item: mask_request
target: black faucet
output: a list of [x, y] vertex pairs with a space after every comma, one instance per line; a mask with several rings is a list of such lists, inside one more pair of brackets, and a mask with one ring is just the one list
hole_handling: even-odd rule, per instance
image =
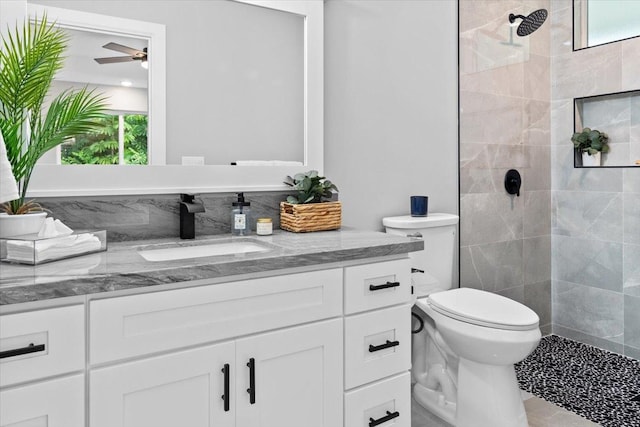
[[195, 195], [191, 194], [180, 194], [181, 201], [180, 202], [180, 239], [191, 239], [195, 238], [195, 213], [204, 212], [205, 210], [202, 201], [195, 201]]

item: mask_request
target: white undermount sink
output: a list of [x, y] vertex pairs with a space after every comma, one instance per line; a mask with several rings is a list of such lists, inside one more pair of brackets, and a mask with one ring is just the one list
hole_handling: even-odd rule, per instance
[[214, 242], [184, 246], [180, 246], [144, 249], [137, 252], [146, 260], [154, 262], [180, 260], [185, 259], [216, 256], [245, 254], [250, 253], [269, 251], [271, 248], [253, 241], [232, 241]]

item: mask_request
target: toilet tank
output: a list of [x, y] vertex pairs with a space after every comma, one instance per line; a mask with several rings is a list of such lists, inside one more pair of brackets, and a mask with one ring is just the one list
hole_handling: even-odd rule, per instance
[[425, 272], [412, 274], [414, 289], [417, 297], [426, 296], [432, 292], [449, 289], [453, 286], [453, 265], [455, 250], [457, 224], [459, 219], [457, 215], [441, 213], [430, 213], [425, 217], [400, 216], [383, 218], [383, 224], [387, 233], [420, 238], [424, 240], [424, 250], [409, 253], [414, 268]]

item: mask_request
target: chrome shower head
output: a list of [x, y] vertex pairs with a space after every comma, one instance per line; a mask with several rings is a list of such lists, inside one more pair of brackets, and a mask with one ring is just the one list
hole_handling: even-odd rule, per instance
[[538, 29], [545, 21], [547, 17], [548, 13], [546, 9], [540, 9], [533, 12], [528, 16], [509, 14], [509, 21], [512, 25], [517, 17], [523, 20], [517, 28], [517, 35], [521, 37], [529, 35]]

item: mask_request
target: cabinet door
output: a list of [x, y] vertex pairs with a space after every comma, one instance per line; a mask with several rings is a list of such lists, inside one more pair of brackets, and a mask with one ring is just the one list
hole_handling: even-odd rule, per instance
[[[90, 374], [90, 427], [230, 427], [234, 425], [235, 413], [235, 403], [233, 399], [235, 367], [233, 363], [234, 355], [234, 344], [230, 342], [146, 359], [94, 370]], [[224, 408], [225, 382], [225, 375], [223, 371], [225, 364], [229, 364], [229, 390], [225, 395], [230, 399], [228, 411]]]
[[[343, 382], [342, 345], [342, 318], [314, 324], [287, 329], [240, 340], [236, 342], [237, 388], [237, 427], [342, 427], [342, 403]], [[253, 370], [248, 366], [253, 360]], [[252, 404], [252, 393], [256, 393]]]
[[83, 427], [85, 422], [84, 401], [84, 375], [76, 375], [75, 376], [42, 382], [6, 390], [0, 392], [0, 426], [5, 427]]

